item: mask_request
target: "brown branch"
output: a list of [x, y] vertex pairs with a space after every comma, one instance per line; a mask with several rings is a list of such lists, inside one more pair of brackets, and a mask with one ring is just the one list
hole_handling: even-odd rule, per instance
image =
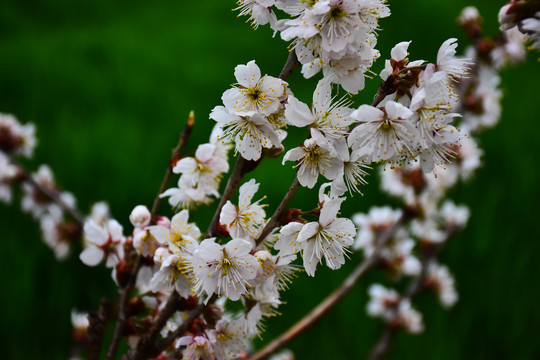
[[151, 215], [152, 223], [155, 224], [156, 217], [162, 200], [160, 196], [166, 189], [171, 176], [173, 172], [173, 168], [176, 162], [179, 158], [182, 150], [186, 143], [192, 131], [194, 124], [194, 111], [191, 111], [188, 117], [187, 123], [185, 128], [181, 133], [177, 144], [175, 148], [171, 150], [171, 156], [168, 167], [166, 171], [156, 197], [155, 197], [151, 211]]
[[[203, 304], [199, 304], [191, 313], [184, 323], [183, 323], [175, 330], [166, 336], [162, 341], [158, 343], [156, 347], [159, 351], [156, 355], [163, 351], [168, 347], [178, 338], [185, 333], [188, 329], [189, 324], [203, 312], [207, 305]], [[217, 296], [213, 296], [208, 303], [209, 304], [213, 303], [217, 298]], [[135, 359], [138, 360], [144, 360], [142, 359]]]
[[127, 311], [131, 291], [135, 283], [138, 272], [142, 264], [142, 257], [138, 255], [128, 280], [124, 286], [119, 288], [119, 300], [118, 317], [115, 326], [114, 333], [105, 358], [107, 360], [112, 360], [115, 356], [120, 342], [123, 336], [124, 329], [128, 319]]
[[256, 241], [256, 245], [258, 245], [264, 241], [264, 240], [279, 223], [281, 216], [285, 210], [286, 207], [295, 194], [298, 189], [300, 185], [296, 174], [294, 180], [291, 186], [288, 190], [283, 199], [272, 216], [263, 229], [260, 235]]
[[72, 217], [79, 225], [81, 229], [84, 225], [85, 221], [85, 217], [75, 208], [69, 205], [61, 198], [59, 189], [51, 189], [36, 181], [34, 177], [27, 171], [23, 165], [22, 165], [12, 157], [10, 156], [10, 160], [14, 165], [18, 167], [21, 173], [23, 178], [38, 191], [47, 196], [50, 200], [58, 205]]
[[244, 173], [244, 167], [247, 161], [240, 155], [239, 155], [235, 164], [235, 166], [227, 183], [225, 189], [211, 221], [206, 233], [206, 237], [212, 237], [216, 235], [216, 229], [218, 224], [221, 211], [222, 207], [225, 205], [226, 201], [231, 199], [234, 193], [240, 184], [242, 180]]
[[343, 299], [370, 268], [376, 264], [379, 258], [379, 254], [389, 240], [392, 239], [405, 222], [412, 218], [413, 213], [406, 210], [399, 219], [392, 227], [381, 233], [376, 241], [376, 248], [372, 255], [359, 264], [355, 269], [345, 280], [342, 285], [326, 298], [313, 310], [284, 333], [255, 354], [248, 359], [250, 360], [261, 360], [265, 359], [311, 327]]
[[[154, 340], [156, 336], [176, 309], [172, 304], [178, 301], [171, 296], [160, 315], [154, 324], [151, 331], [139, 341], [137, 347], [126, 354], [122, 359], [125, 360], [141, 360], [149, 357], [156, 356], [187, 330], [188, 323], [201, 314], [205, 307], [204, 304], [199, 305], [182, 325], [155, 346]], [[238, 157], [233, 170], [211, 221], [206, 232], [206, 237], [211, 237], [216, 235], [216, 230], [222, 207], [225, 205], [226, 201], [231, 199], [234, 193], [241, 183], [243, 176], [247, 169], [246, 165], [247, 161], [240, 155]], [[290, 75], [300, 64], [294, 52], [291, 52], [279, 76], [282, 80], [286, 80]], [[155, 219], [160, 202], [159, 196], [165, 189], [167, 183], [172, 172], [172, 167], [169, 167], [162, 184], [160, 190], [152, 208], [152, 219]], [[175, 157], [175, 150], [178, 157], [183, 141], [181, 136], [177, 147], [173, 152], [173, 160]], [[216, 297], [212, 297], [208, 303], [213, 303]], [[174, 309], [173, 311], [165, 311], [165, 309]]]
[[[127, 321], [127, 307], [131, 291], [133, 287], [143, 260], [142, 256], [137, 255], [134, 266], [127, 283], [119, 289], [119, 305], [118, 316], [113, 335], [105, 360], [112, 360], [115, 356], [120, 342], [123, 336], [124, 329]], [[171, 152], [171, 158], [158, 192], [153, 204], [151, 212], [151, 224], [155, 224], [156, 220], [157, 212], [161, 203], [160, 195], [164, 192], [172, 174], [172, 170], [176, 161], [180, 156], [181, 151], [185, 145], [192, 131], [194, 124], [194, 112], [191, 111], [184, 129], [181, 133], [176, 147]]]
[[111, 305], [106, 298], [102, 298], [99, 309], [98, 311], [92, 311], [88, 313], [89, 323], [87, 336], [88, 342], [88, 360], [99, 360], [105, 327], [110, 320], [112, 311], [111, 309]]
[[155, 345], [155, 339], [166, 324], [167, 320], [177, 311], [180, 299], [179, 295], [175, 290], [170, 296], [164, 308], [159, 314], [147, 333], [144, 334], [137, 344], [137, 346], [121, 358], [128, 360], [146, 359], [156, 356], [160, 354]]
[[288, 78], [296, 68], [298, 68], [301, 64], [298, 60], [296, 54], [297, 53], [293, 50], [289, 52], [289, 55], [283, 68], [279, 76], [279, 78], [285, 81], [288, 79]]

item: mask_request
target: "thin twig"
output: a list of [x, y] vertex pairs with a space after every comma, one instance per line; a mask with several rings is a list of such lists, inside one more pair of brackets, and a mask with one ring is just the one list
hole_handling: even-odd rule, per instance
[[345, 280], [342, 285], [326, 298], [313, 310], [284, 333], [255, 354], [248, 359], [250, 360], [261, 360], [265, 359], [311, 327], [345, 297], [368, 270], [378, 262], [380, 252], [391, 238], [392, 239], [405, 222], [409, 220], [412, 215], [409, 211], [404, 211], [401, 217], [392, 227], [381, 233], [376, 241], [376, 248], [372, 255], [359, 264], [355, 269]]
[[279, 76], [279, 78], [285, 81], [288, 79], [288, 78], [296, 68], [298, 68], [301, 64], [298, 60], [296, 53], [294, 50], [290, 51], [290, 52], [285, 64]]
[[136, 360], [137, 359], [145, 359], [156, 356], [159, 352], [155, 346], [155, 340], [157, 336], [166, 324], [167, 320], [177, 311], [180, 298], [179, 294], [175, 291], [172, 292], [165, 306], [161, 311], [147, 333], [145, 333], [139, 341], [136, 347], [128, 352], [122, 359]]
[[75, 208], [69, 205], [61, 198], [59, 190], [55, 189], [51, 189], [36, 181], [34, 177], [27, 171], [23, 165], [22, 165], [12, 157], [10, 155], [10, 162], [17, 166], [22, 174], [25, 180], [37, 190], [49, 198], [53, 202], [60, 206], [63, 210], [70, 214], [70, 215], [81, 227], [84, 226], [85, 221], [85, 217]]
[[155, 197], [151, 211], [151, 215], [152, 223], [155, 223], [155, 219], [161, 203], [163, 199], [159, 196], [165, 191], [171, 176], [172, 176], [174, 166], [176, 161], [180, 156], [181, 152], [187, 141], [192, 131], [194, 124], [194, 113], [195, 112], [191, 111], [188, 117], [186, 126], [180, 135], [178, 142], [175, 148], [171, 150], [171, 158], [169, 162], [169, 165], [166, 171], [156, 197]]
[[[158, 354], [163, 351], [168, 347], [178, 338], [186, 332], [191, 321], [198, 317], [203, 311], [207, 305], [203, 304], [199, 304], [190, 314], [188, 318], [175, 330], [166, 336], [162, 341], [157, 344]], [[212, 303], [218, 298], [215, 295], [208, 303]], [[134, 360], [139, 360], [138, 358]]]
[[216, 235], [216, 232], [222, 207], [225, 205], [226, 201], [231, 199], [234, 193], [240, 184], [242, 180], [244, 172], [244, 167], [246, 160], [239, 154], [233, 170], [226, 185], [225, 189], [211, 221], [206, 233], [206, 237], [211, 237]]
[[289, 202], [295, 194], [298, 189], [300, 184], [296, 175], [291, 186], [288, 190], [280, 204], [278, 206], [274, 213], [263, 229], [260, 235], [256, 241], [256, 245], [259, 245], [271, 232], [279, 223], [280, 218]]
[[107, 360], [112, 360], [115, 356], [120, 342], [123, 336], [124, 329], [128, 319], [127, 314], [129, 298], [132, 289], [135, 283], [138, 272], [142, 264], [142, 257], [138, 255], [128, 280], [124, 286], [119, 288], [119, 303], [118, 316], [111, 342], [105, 358]]
[[[157, 334], [141, 340], [134, 351], [130, 351], [121, 359], [125, 360], [138, 360], [157, 355], [172, 343], [177, 338], [185, 332], [190, 321], [194, 319], [201, 314], [206, 305], [200, 304], [191, 314], [189, 318], [177, 329], [156, 345], [154, 345], [154, 341]], [[246, 160], [240, 155], [239, 155], [216, 210], [206, 232], [206, 237], [215, 237], [221, 211], [226, 202], [231, 199], [234, 193], [241, 183], [245, 170]], [[290, 54], [279, 76], [282, 80], [286, 80], [294, 70], [300, 66], [296, 55], [293, 50]], [[155, 201], [152, 210], [152, 218], [154, 218], [160, 203]], [[166, 185], [165, 178], [158, 195], [162, 193]], [[171, 299], [170, 297], [164, 308], [171, 306]], [[164, 314], [165, 321], [173, 314]], [[216, 297], [212, 297], [208, 303], [210, 304], [214, 302]], [[165, 175], [170, 177], [171, 167]], [[161, 330], [162, 326], [158, 328]]]
[[[119, 288], [119, 305], [118, 316], [113, 335], [105, 360], [112, 360], [115, 356], [120, 342], [123, 336], [124, 329], [127, 321], [127, 307], [130, 294], [136, 279], [139, 270], [142, 264], [142, 256], [137, 255], [134, 266], [129, 279], [125, 286]], [[171, 158], [166, 172], [162, 181], [157, 195], [153, 203], [151, 214], [151, 224], [155, 224], [156, 220], [157, 212], [161, 203], [160, 195], [165, 189], [170, 179], [175, 162], [180, 156], [181, 151], [185, 145], [192, 131], [194, 124], [194, 112], [191, 111], [184, 129], [181, 133], [176, 147], [171, 152]]]
[[88, 313], [89, 324], [87, 336], [88, 340], [88, 360], [99, 360], [102, 342], [105, 328], [108, 321], [110, 321], [111, 313], [111, 305], [107, 299], [103, 298], [100, 303], [99, 311], [92, 311]]

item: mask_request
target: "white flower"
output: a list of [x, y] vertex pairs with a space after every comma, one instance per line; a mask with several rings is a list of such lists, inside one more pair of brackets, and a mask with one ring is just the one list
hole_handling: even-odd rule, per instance
[[470, 132], [492, 127], [500, 120], [501, 108], [502, 91], [498, 88], [501, 80], [496, 70], [490, 67], [479, 64], [478, 69], [477, 84], [473, 88], [472, 94], [468, 94], [463, 100], [464, 109], [463, 110], [463, 121], [461, 126], [467, 128]]
[[161, 268], [153, 276], [149, 285], [153, 292], [175, 290], [184, 298], [190, 297], [193, 285], [191, 263], [191, 257], [196, 248], [196, 241], [185, 239], [183, 248], [177, 248], [172, 252], [160, 254], [156, 251], [156, 255], [162, 258]]
[[265, 218], [266, 215], [264, 209], [265, 205], [259, 204], [262, 199], [253, 202], [253, 196], [259, 187], [254, 178], [240, 187], [239, 192], [239, 206], [233, 205], [229, 200], [222, 208], [219, 221], [222, 225], [226, 225], [232, 238], [253, 239], [257, 239], [266, 223]]
[[123, 247], [125, 239], [122, 233], [122, 226], [115, 220], [109, 220], [103, 227], [98, 225], [92, 220], [88, 220], [84, 226], [84, 234], [86, 242], [86, 248], [81, 252], [80, 257], [82, 262], [89, 266], [95, 266], [104, 259], [106, 267], [114, 267], [124, 256], [124, 249]]
[[173, 188], [167, 189], [164, 193], [160, 194], [160, 198], [169, 197], [169, 203], [174, 209], [181, 208], [185, 209], [187, 208], [191, 208], [201, 204], [208, 204], [212, 202], [214, 197], [219, 197], [218, 188], [219, 183], [201, 183], [196, 186], [192, 186], [191, 182], [186, 181], [184, 177], [180, 177], [177, 188]]
[[[264, 292], [268, 293], [271, 288], [273, 290], [269, 292], [275, 293], [279, 290], [284, 290], [288, 288], [289, 283], [291, 283], [294, 276], [294, 272], [299, 268], [295, 265], [291, 264], [297, 257], [293, 255], [280, 255], [275, 256], [264, 250], [258, 250], [254, 255], [258, 260], [262, 270], [255, 281], [263, 284], [264, 285], [272, 285], [265, 287]], [[276, 296], [279, 300], [279, 295]]]
[[189, 214], [188, 210], [182, 210], [171, 219], [170, 228], [158, 225], [147, 227], [153, 237], [161, 244], [167, 244], [174, 252], [174, 246], [183, 249], [188, 244], [199, 238], [201, 235], [199, 228], [193, 223], [188, 223]]
[[540, 12], [536, 12], [535, 17], [528, 18], [523, 20], [523, 24], [522, 28], [527, 34], [527, 35], [532, 42], [531, 49], [540, 49]]
[[213, 348], [210, 340], [203, 336], [190, 335], [179, 338], [175, 347], [186, 346], [186, 348], [183, 352], [182, 360], [215, 360]]
[[280, 251], [279, 252], [278, 256], [286, 256], [298, 253], [302, 248], [302, 244], [299, 243], [298, 239], [298, 235], [304, 224], [297, 222], [291, 222], [281, 228], [280, 231], [279, 237], [274, 246], [275, 249]]
[[[52, 214], [56, 218], [60, 218], [63, 210], [46, 195], [37, 189], [31, 183], [23, 183], [23, 190], [24, 194], [21, 200], [22, 211], [30, 213], [37, 221], [42, 215], [48, 213]], [[53, 193], [57, 193], [58, 191], [56, 187], [52, 170], [46, 165], [40, 165], [37, 172], [31, 175], [36, 182]], [[69, 197], [73, 197], [70, 194]]]
[[85, 333], [90, 324], [89, 321], [88, 317], [88, 313], [84, 312], [80, 312], [75, 309], [74, 308], [71, 312], [71, 323], [74, 329], [80, 331], [84, 331]]
[[222, 246], [214, 242], [214, 239], [205, 239], [194, 252], [192, 261], [195, 280], [195, 293], [200, 294], [205, 293], [209, 296], [213, 294], [224, 295], [232, 300], [236, 300], [240, 299], [241, 295], [246, 294], [250, 289], [249, 281], [257, 276], [260, 266], [258, 262], [254, 256], [250, 254], [252, 244], [242, 239], [234, 239]]
[[444, 222], [448, 226], [456, 226], [459, 228], [464, 228], [466, 225], [470, 216], [470, 212], [467, 206], [459, 206], [455, 205], [452, 201], [448, 200], [441, 205], [440, 214]]
[[70, 252], [70, 243], [63, 232], [64, 228], [64, 224], [62, 223], [61, 219], [55, 218], [53, 215], [47, 214], [42, 216], [40, 220], [40, 226], [44, 242], [48, 246], [54, 251], [55, 257], [59, 260], [65, 260], [68, 256]]
[[141, 229], [149, 225], [151, 219], [151, 215], [150, 212], [146, 206], [142, 205], [137, 205], [132, 211], [129, 217], [130, 221], [135, 228], [137, 228]]
[[217, 144], [206, 143], [206, 144], [199, 145], [195, 153], [195, 157], [185, 157], [179, 160], [173, 168], [173, 173], [181, 174], [184, 181], [194, 187], [199, 186], [218, 187], [221, 174], [228, 172], [229, 168], [227, 157], [220, 156], [219, 152], [221, 151]]
[[250, 16], [247, 21], [252, 23], [252, 25], [256, 30], [259, 25], [264, 25], [269, 23], [272, 28], [276, 25], [277, 19], [275, 14], [272, 9], [272, 7], [274, 4], [275, 0], [239, 0], [237, 3], [238, 7], [233, 10], [240, 10], [239, 16], [248, 15]]
[[499, 10], [498, 17], [500, 25], [500, 30], [506, 30], [516, 26], [519, 20], [519, 16], [518, 12], [514, 11], [508, 12], [516, 3], [513, 1], [506, 4]]
[[[526, 56], [526, 50], [525, 43], [527, 39], [527, 36], [520, 32], [518, 28], [515, 27], [503, 32], [505, 42], [497, 46], [489, 53], [495, 68], [499, 69], [509, 64], [514, 64], [523, 61]], [[530, 20], [528, 18], [524, 21]], [[540, 21], [538, 21], [539, 25]]]
[[103, 202], [98, 202], [92, 205], [90, 213], [88, 220], [92, 220], [97, 224], [101, 226], [107, 222], [111, 216], [110, 217], [110, 212], [109, 205], [105, 202], [101, 201]]
[[282, 143], [276, 127], [263, 116], [259, 114], [255, 114], [251, 116], [241, 116], [231, 113], [221, 106], [217, 106], [211, 111], [210, 118], [216, 120], [223, 130], [223, 134], [220, 139], [228, 141], [233, 141], [236, 145], [236, 151], [247, 160], [259, 160], [263, 148], [279, 147]]
[[243, 116], [251, 116], [256, 114], [260, 114], [268, 116], [278, 111], [281, 105], [281, 98], [285, 95], [286, 83], [280, 79], [266, 75], [261, 77], [260, 68], [256, 65], [254, 59], [245, 65], [238, 65], [235, 69], [235, 76], [239, 86], [228, 90], [223, 94], [222, 99], [225, 106], [230, 113]]
[[401, 42], [397, 44], [392, 48], [391, 53], [391, 60], [385, 60], [385, 68], [381, 71], [380, 76], [383, 80], [387, 80], [390, 75], [395, 71], [394, 66], [399, 70], [401, 70], [403, 66], [408, 67], [415, 67], [421, 65], [425, 61], [421, 60], [414, 61], [409, 63], [407, 57], [409, 55], [408, 50], [411, 41], [406, 42]]
[[[352, 216], [353, 223], [357, 225], [359, 229], [354, 245], [353, 249], [362, 249], [366, 256], [370, 256], [375, 249], [376, 241], [378, 234], [391, 228], [399, 219], [402, 215], [401, 210], [393, 210], [387, 206], [385, 207], [374, 207], [370, 208], [369, 213], [365, 214], [358, 213]], [[398, 238], [402, 236], [402, 233], [398, 232], [395, 237]]]
[[18, 167], [11, 163], [8, 157], [0, 150], [0, 201], [7, 203], [10, 203], [12, 198], [11, 186], [10, 182], [14, 179], [18, 172]]
[[297, 241], [302, 245], [303, 253], [303, 264], [307, 274], [311, 276], [315, 275], [316, 266], [324, 259], [327, 266], [332, 269], [339, 269], [345, 262], [344, 254], [346, 248], [354, 243], [355, 227], [350, 219], [342, 218], [336, 218], [341, 204], [346, 199], [342, 198], [336, 199], [326, 199], [323, 204], [318, 222], [311, 222], [304, 225], [298, 234]]
[[229, 360], [236, 359], [246, 348], [246, 343], [245, 345], [247, 335], [244, 330], [244, 324], [240, 319], [230, 320], [223, 318], [216, 323], [215, 329], [207, 330], [206, 333], [214, 348], [216, 359], [225, 359]]
[[465, 133], [460, 137], [460, 141], [452, 148], [455, 153], [455, 158], [452, 163], [451, 167], [455, 167], [457, 172], [459, 173], [459, 177], [463, 180], [469, 179], [476, 170], [480, 167], [481, 163], [480, 157], [482, 156], [483, 151], [478, 146], [477, 142], [469, 134]]
[[355, 93], [364, 87], [364, 74], [380, 54], [374, 48], [376, 41], [374, 32], [378, 25], [378, 19], [390, 15], [387, 6], [380, 0], [367, 1], [347, 0], [324, 0], [302, 4], [288, 1], [280, 1], [275, 5], [297, 18], [282, 20], [278, 27], [281, 32], [281, 37], [287, 41], [294, 39], [293, 48], [299, 60], [303, 65], [302, 72], [307, 79], [323, 69], [324, 79], [339, 84], [348, 92]]
[[368, 315], [375, 317], [379, 317], [385, 320], [391, 320], [393, 314], [392, 313], [393, 308], [397, 305], [400, 300], [400, 295], [396, 291], [392, 289], [388, 289], [383, 286], [379, 284], [374, 284], [369, 287], [368, 292], [370, 299], [366, 307]]
[[436, 65], [438, 71], [443, 71], [450, 77], [455, 80], [465, 77], [469, 74], [470, 70], [470, 66], [472, 65], [471, 59], [465, 59], [455, 58], [456, 51], [457, 45], [457, 38], [450, 38], [443, 43], [439, 49], [437, 56], [437, 67]]
[[413, 112], [406, 107], [393, 101], [390, 101], [385, 104], [384, 111], [378, 108], [368, 105], [362, 105], [350, 115], [352, 118], [360, 122], [351, 132], [348, 139], [349, 145], [353, 150], [358, 150], [362, 156], [366, 156], [368, 161], [374, 162], [383, 161], [397, 161], [404, 157], [410, 157], [415, 151], [417, 133], [413, 121]]
[[[366, 185], [367, 183], [365, 177], [369, 175], [364, 169], [372, 169], [367, 165], [366, 156], [361, 155], [359, 151], [353, 151], [350, 156], [349, 161], [344, 161], [343, 176], [344, 182], [343, 180], [342, 187], [343, 193], [338, 195], [342, 195], [347, 189], [351, 193], [356, 192], [362, 194], [358, 187], [360, 185]], [[332, 184], [334, 187], [338, 181], [342, 177], [338, 177]]]
[[459, 21], [460, 25], [464, 25], [470, 22], [479, 23], [483, 20], [478, 10], [475, 6], [468, 6], [464, 8], [463, 8], [458, 18], [458, 23]]
[[429, 263], [427, 275], [425, 280], [428, 285], [434, 287], [436, 291], [443, 306], [447, 308], [452, 307], [456, 303], [458, 299], [458, 295], [455, 288], [455, 282], [447, 267], [443, 265], [440, 265], [435, 262]]
[[311, 131], [311, 138], [305, 140], [302, 146], [290, 150], [284, 155], [283, 162], [288, 161], [297, 161], [296, 167], [298, 167], [297, 174], [298, 180], [302, 186], [310, 188], [314, 187], [320, 174], [331, 180], [336, 178], [343, 171], [343, 162], [337, 157], [337, 153], [326, 138], [320, 133], [316, 131]]
[[422, 315], [412, 307], [410, 301], [406, 300], [402, 300], [399, 304], [397, 311], [397, 320], [402, 327], [414, 335], [423, 331], [424, 327], [422, 320]]
[[320, 131], [332, 144], [338, 153], [343, 158], [349, 157], [345, 139], [349, 131], [349, 125], [353, 122], [348, 118], [351, 110], [346, 106], [349, 101], [344, 98], [333, 103], [332, 90], [329, 82], [321, 79], [318, 83], [313, 96], [313, 105], [311, 109], [305, 104], [301, 102], [293, 96], [288, 96], [288, 103], [285, 107], [285, 115], [286, 121], [292, 125], [300, 127], [309, 126]]
[[22, 155], [26, 157], [31, 157], [34, 149], [36, 145], [35, 130], [34, 124], [29, 123], [23, 126], [13, 115], [0, 113], [0, 151], [2, 151], [9, 154]]

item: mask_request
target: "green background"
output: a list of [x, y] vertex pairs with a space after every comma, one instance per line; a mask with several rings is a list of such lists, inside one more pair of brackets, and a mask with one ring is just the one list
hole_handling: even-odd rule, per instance
[[[39, 144], [29, 168], [45, 163], [51, 165], [59, 184], [76, 195], [80, 209], [86, 213], [93, 201], [108, 200], [113, 214], [130, 232], [128, 214], [137, 203], [151, 206], [171, 151], [191, 109], [196, 111], [196, 125], [188, 149], [206, 141], [213, 122], [207, 118], [213, 106], [221, 104], [220, 95], [234, 82], [233, 67], [255, 59], [263, 72], [277, 76], [287, 56], [286, 44], [264, 26], [255, 31], [234, 14], [232, 1], [53, 0], [3, 0], [0, 5], [0, 112], [15, 114], [21, 121], [37, 123]], [[538, 102], [538, 53], [532, 53], [527, 64], [503, 71], [503, 117], [500, 125], [482, 135], [481, 146], [485, 149], [484, 164], [472, 181], [453, 190], [452, 198], [471, 207], [472, 216], [468, 228], [453, 240], [440, 259], [450, 266], [456, 278], [461, 301], [450, 311], [443, 310], [432, 293], [417, 298], [415, 305], [423, 314], [427, 331], [417, 337], [403, 333], [396, 337], [390, 359], [540, 359], [540, 287], [538, 283], [539, 226], [537, 204], [540, 194], [538, 187]], [[96, 309], [101, 295], [113, 297], [116, 291], [107, 269], [83, 267], [76, 250], [68, 261], [59, 263], [40, 239], [38, 225], [28, 216], [20, 213], [18, 196], [12, 206], [0, 206], [2, 256], [0, 266], [4, 279], [0, 298], [2, 359], [67, 359], [71, 335], [70, 310], [75, 307], [82, 310]], [[366, 358], [383, 325], [365, 315], [366, 289], [373, 281], [387, 281], [382, 273], [368, 275], [349, 297], [314, 328], [289, 345], [300, 359]], [[434, 60], [439, 45], [449, 37], [458, 37], [463, 45], [467, 41], [454, 21], [466, 1], [440, 2], [429, 0], [391, 1], [392, 17], [382, 20], [378, 48], [385, 59], [394, 43], [411, 40], [410, 59]], [[340, 271], [334, 272], [320, 266], [315, 279], [302, 275], [283, 296], [287, 303], [279, 309], [286, 315], [269, 320], [264, 338], [270, 340], [311, 309], [347, 275], [361, 257], [359, 253]], [[271, 210], [278, 203], [295, 175], [289, 167], [280, 167], [281, 158], [266, 161], [251, 175], [262, 183], [259, 194], [267, 194]], [[344, 215], [390, 202], [378, 192], [376, 174], [362, 197], [345, 202]], [[485, 17], [485, 27], [491, 35], [497, 31], [496, 13], [503, 2], [484, 0], [475, 2]], [[307, 103], [316, 82], [304, 80], [297, 71], [290, 79], [292, 91]], [[316, 195], [302, 190], [292, 204], [307, 209], [315, 205]], [[379, 81], [376, 77], [355, 100], [355, 106], [370, 102]], [[206, 225], [211, 209], [200, 209], [191, 218]], [[294, 146], [304, 134], [292, 131], [286, 144]], [[384, 64], [379, 60], [372, 69], [378, 73]], [[163, 213], [170, 214], [170, 208], [162, 206]]]

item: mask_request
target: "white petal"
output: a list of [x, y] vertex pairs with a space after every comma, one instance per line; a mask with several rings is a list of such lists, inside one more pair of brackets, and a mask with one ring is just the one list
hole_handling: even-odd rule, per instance
[[225, 205], [222, 208], [220, 215], [219, 222], [224, 225], [230, 225], [233, 221], [237, 219], [238, 214], [235, 206], [229, 201], [227, 201]]
[[257, 83], [261, 76], [259, 67], [255, 64], [255, 60], [253, 60], [244, 65], [239, 65], [235, 67], [234, 74], [239, 84], [247, 88], [254, 87]]
[[304, 224], [298, 235], [298, 241], [300, 242], [308, 240], [313, 237], [315, 236], [315, 235], [319, 230], [319, 223], [317, 222], [309, 222], [311, 223]]
[[79, 257], [81, 261], [85, 264], [89, 266], [95, 266], [100, 263], [103, 259], [104, 255], [104, 253], [100, 248], [91, 245], [82, 251]]

